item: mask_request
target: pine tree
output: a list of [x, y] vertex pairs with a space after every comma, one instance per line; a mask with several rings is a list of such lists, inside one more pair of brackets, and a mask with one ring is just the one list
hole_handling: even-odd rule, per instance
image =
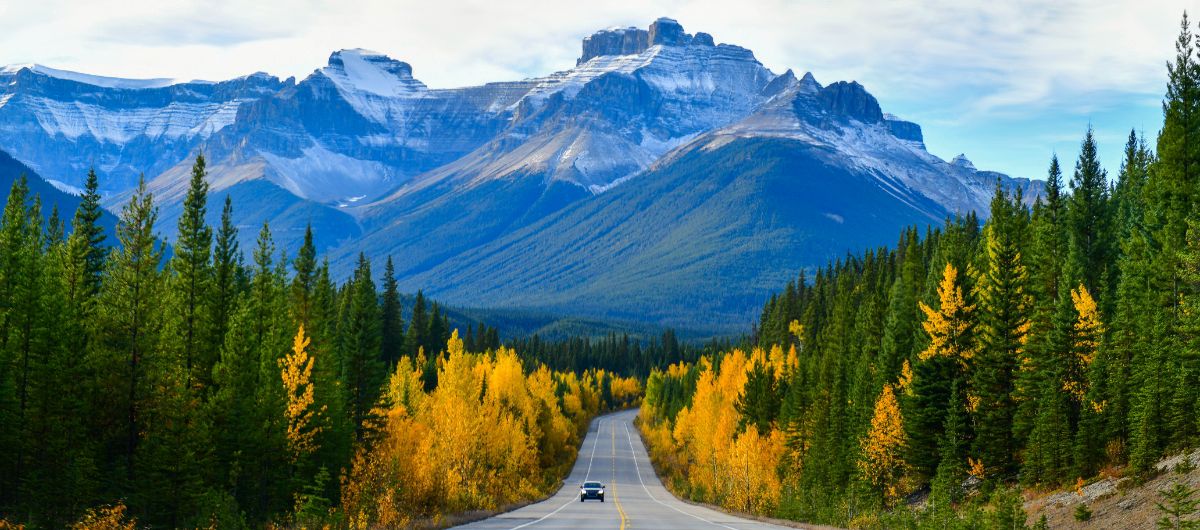
[[[386, 262], [383, 280], [384, 288], [382, 306], [382, 325], [381, 329], [382, 339], [382, 359], [388, 367], [394, 367], [399, 360], [403, 352], [404, 334], [401, 304], [396, 281], [394, 266], [390, 255]], [[470, 330], [468, 330], [468, 343], [471, 343]], [[468, 351], [472, 351], [473, 344], [468, 344]]]
[[72, 231], [68, 245], [69, 253], [67, 286], [69, 299], [77, 306], [86, 306], [85, 301], [92, 299], [99, 290], [104, 263], [108, 250], [104, 245], [106, 238], [103, 228], [98, 224], [103, 213], [100, 203], [101, 198], [98, 189], [98, 178], [93, 168], [88, 173], [80, 204], [75, 212], [72, 224]]
[[135, 481], [135, 458], [144, 427], [144, 415], [152, 396], [147, 370], [163, 360], [155, 358], [162, 321], [161, 299], [163, 284], [159, 267], [162, 260], [162, 249], [153, 233], [158, 212], [142, 178], [135, 192], [122, 210], [117, 231], [120, 246], [110, 255], [99, 295], [100, 310], [93, 322], [93, 335], [100, 338], [90, 354], [89, 364], [96, 373], [100, 387], [97, 391], [106, 401], [95, 404], [94, 410], [116, 413], [116, 417], [96, 418], [100, 425], [112, 427], [107, 433], [106, 443], [113, 452], [108, 462], [123, 462], [123, 469], [113, 471], [122, 474], [131, 486]]
[[1060, 285], [1063, 279], [1067, 256], [1066, 206], [1062, 192], [1062, 178], [1057, 156], [1051, 159], [1044, 196], [1038, 199], [1033, 209], [1030, 228], [1032, 243], [1029, 250], [1030, 292], [1032, 304], [1029, 320], [1030, 325], [1024, 352], [1020, 361], [1014, 387], [1014, 398], [1017, 404], [1017, 410], [1013, 422], [1013, 432], [1018, 444], [1025, 444], [1036, 422], [1043, 387], [1053, 375], [1067, 348], [1064, 324], [1058, 316], [1063, 309], [1064, 293]]
[[0, 434], [0, 450], [4, 450], [10, 461], [0, 465], [6, 476], [0, 480], [0, 506], [20, 502], [31, 446], [30, 425], [37, 420], [32, 417], [31, 391], [36, 384], [34, 376], [47, 355], [44, 335], [39, 328], [44, 324], [42, 296], [43, 252], [40, 204], [37, 198], [29, 199], [26, 179], [23, 175], [14, 182], [0, 224], [0, 339], [0, 393], [0, 419], [5, 420], [5, 433]]
[[206, 222], [208, 187], [205, 160], [202, 155], [198, 155], [193, 166], [189, 189], [183, 203], [183, 211], [178, 222], [178, 235], [170, 265], [174, 274], [172, 285], [178, 313], [176, 325], [180, 339], [179, 347], [187, 375], [187, 386], [194, 379], [205, 385], [210, 378], [212, 365], [216, 360], [216, 352], [209, 346], [212, 342], [206, 334], [213, 328], [208, 320], [211, 316], [207, 298], [213, 281], [212, 256], [212, 231]]
[[[406, 334], [405, 339], [405, 350], [408, 355], [415, 358], [420, 354], [420, 352], [427, 342], [426, 334], [429, 326], [429, 318], [426, 312], [426, 302], [422, 291], [418, 290], [412, 310], [412, 314]], [[426, 355], [431, 355], [431, 352], [425, 351]]]
[[952, 383], [948, 401], [946, 405], [946, 416], [938, 441], [938, 446], [940, 453], [940, 461], [931, 485], [931, 498], [935, 504], [948, 506], [958, 502], [963, 498], [962, 483], [967, 477], [966, 460], [968, 456], [965, 437], [966, 425], [966, 402], [957, 382]]
[[979, 346], [972, 376], [973, 393], [979, 398], [973, 453], [986, 463], [989, 476], [1006, 476], [1016, 471], [1014, 457], [1017, 448], [1012, 437], [1016, 405], [1014, 398], [1014, 381], [1019, 361], [1025, 354], [1024, 350], [1029, 326], [1028, 316], [1032, 302], [1026, 291], [1028, 276], [1019, 246], [1024, 230], [1020, 201], [1010, 202], [998, 184], [992, 204], [992, 219], [985, 228], [985, 266], [977, 285], [979, 316], [978, 334]]
[[1100, 166], [1097, 143], [1090, 125], [1081, 146], [1081, 150], [1074, 174], [1070, 182], [1072, 193], [1067, 203], [1067, 215], [1069, 230], [1068, 272], [1072, 278], [1078, 279], [1091, 293], [1102, 293], [1111, 285], [1108, 265], [1111, 260], [1111, 216], [1109, 210], [1107, 172]]
[[317, 262], [311, 224], [306, 227], [304, 239], [302, 244], [293, 263], [295, 274], [292, 279], [291, 290], [291, 299], [292, 313], [296, 322], [302, 326], [311, 326], [312, 314], [314, 310], [312, 304], [312, 299], [315, 287]]
[[225, 199], [213, 254], [213, 277], [210, 307], [212, 311], [210, 336], [218, 345], [222, 343], [226, 334], [235, 304], [241, 289], [239, 277], [242, 273], [242, 254], [239, 246], [237, 229], [233, 223], [232, 199], [227, 195]]
[[341, 348], [341, 376], [346, 397], [347, 413], [352, 419], [356, 441], [361, 442], [372, 428], [372, 410], [379, 395], [383, 381], [385, 368], [379, 359], [381, 319], [375, 285], [371, 275], [370, 265], [364, 254], [360, 254], [354, 277], [347, 289], [339, 333], [343, 342]]
[[740, 415], [738, 424], [739, 430], [743, 431], [749, 426], [754, 426], [760, 434], [767, 434], [772, 430], [780, 408], [782, 398], [773, 366], [766, 363], [760, 363], [756, 362], [749, 372], [742, 392], [734, 404], [734, 408]]

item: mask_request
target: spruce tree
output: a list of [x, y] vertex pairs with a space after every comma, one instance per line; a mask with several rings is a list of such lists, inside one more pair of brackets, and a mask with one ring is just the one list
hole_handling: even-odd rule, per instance
[[[426, 312], [426, 305], [425, 298], [422, 291], [418, 290], [412, 310], [412, 314], [406, 334], [405, 339], [405, 350], [409, 356], [416, 357], [427, 343], [426, 335], [429, 325], [429, 318]], [[431, 357], [434, 353], [426, 350], [424, 354]]]
[[362, 442], [371, 426], [372, 410], [378, 398], [384, 378], [385, 367], [379, 359], [381, 318], [375, 285], [371, 275], [370, 264], [365, 255], [360, 253], [354, 276], [347, 289], [339, 335], [343, 341], [341, 349], [341, 377], [346, 397], [347, 413], [352, 419], [356, 442]]
[[302, 244], [293, 263], [293, 267], [295, 271], [291, 286], [291, 299], [292, 313], [296, 322], [312, 331], [311, 321], [313, 312], [312, 301], [315, 288], [317, 261], [311, 223], [306, 228], [304, 239]]
[[210, 336], [218, 345], [222, 343], [229, 327], [229, 322], [241, 289], [239, 277], [242, 273], [242, 254], [239, 246], [237, 229], [233, 222], [233, 210], [231, 198], [227, 195], [224, 202], [213, 255], [213, 285], [210, 306], [212, 313], [210, 321], [212, 328]]
[[1109, 210], [1107, 173], [1100, 165], [1093, 128], [1089, 127], [1081, 146], [1081, 151], [1070, 183], [1072, 192], [1067, 204], [1067, 217], [1069, 229], [1068, 273], [1084, 285], [1088, 291], [1097, 294], [1105, 292], [1112, 280], [1108, 277], [1111, 257], [1111, 218]]
[[[389, 255], [386, 262], [383, 280], [384, 286], [382, 305], [382, 325], [381, 329], [382, 339], [382, 348], [381, 357], [387, 367], [394, 367], [403, 354], [404, 335], [402, 311], [393, 262]], [[470, 331], [468, 330], [467, 348], [470, 352], [474, 346]]]
[[69, 254], [67, 283], [68, 295], [72, 303], [78, 306], [86, 306], [85, 301], [92, 299], [99, 290], [104, 264], [108, 251], [104, 244], [106, 236], [99, 222], [104, 212], [100, 204], [101, 199], [98, 189], [98, 178], [93, 168], [88, 173], [80, 204], [76, 210], [72, 222], [72, 229], [68, 245]]
[[992, 218], [985, 228], [985, 263], [977, 288], [979, 322], [978, 331], [979, 347], [972, 374], [972, 391], [979, 400], [973, 452], [985, 465], [989, 475], [1005, 477], [1016, 471], [1014, 457], [1018, 449], [1013, 440], [1013, 424], [1016, 411], [1014, 396], [1014, 381], [1019, 362], [1023, 357], [1029, 325], [1028, 316], [1032, 302], [1026, 290], [1028, 275], [1021, 257], [1020, 245], [1024, 234], [1023, 208], [1017, 200], [1010, 201], [998, 184], [991, 204]]
[[136, 484], [135, 470], [139, 467], [135, 461], [145, 422], [144, 416], [153, 399], [152, 380], [147, 374], [150, 370], [163, 365], [165, 361], [157, 356], [159, 335], [163, 322], [162, 300], [163, 282], [160, 267], [163, 252], [154, 233], [157, 211], [151, 194], [147, 191], [144, 179], [140, 179], [133, 195], [122, 210], [117, 231], [120, 246], [109, 255], [99, 297], [99, 309], [93, 321], [93, 336], [99, 337], [92, 349], [88, 363], [99, 386], [96, 391], [103, 401], [95, 403], [94, 410], [105, 411], [105, 416], [94, 418], [104, 430], [105, 444], [110, 449], [106, 462], [119, 463], [120, 468], [112, 470], [114, 476], [124, 477], [127, 487]]
[[179, 336], [179, 349], [187, 375], [185, 385], [190, 386], [191, 380], [198, 380], [205, 385], [210, 378], [211, 367], [216, 360], [216, 353], [207, 334], [213, 328], [208, 319], [212, 316], [208, 298], [213, 281], [212, 256], [212, 231], [206, 222], [208, 185], [205, 161], [203, 155], [198, 155], [193, 166], [189, 187], [178, 224], [178, 235], [170, 265], [173, 273], [172, 286], [177, 313], [175, 325]]

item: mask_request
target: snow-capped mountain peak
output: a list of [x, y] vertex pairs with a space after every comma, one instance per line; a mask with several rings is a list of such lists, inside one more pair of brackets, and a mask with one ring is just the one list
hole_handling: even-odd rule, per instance
[[349, 92], [358, 91], [386, 97], [402, 97], [415, 95], [428, 91], [427, 87], [412, 76], [412, 67], [407, 63], [393, 59], [381, 53], [363, 49], [342, 49], [331, 54], [328, 65], [319, 71], [330, 79], [343, 91]]
[[960, 154], [954, 157], [950, 162], [951, 165], [957, 167], [973, 171], [976, 171], [976, 168], [972, 162], [966, 157], [964, 153], [960, 153]]
[[61, 80], [65, 80], [103, 88], [135, 90], [142, 89], [162, 88], [179, 84], [212, 84], [211, 82], [198, 80], [188, 81], [170, 78], [140, 79], [127, 79], [94, 75], [53, 68], [38, 64], [31, 64], [10, 65], [0, 68], [0, 74], [6, 74], [13, 75], [25, 70]]

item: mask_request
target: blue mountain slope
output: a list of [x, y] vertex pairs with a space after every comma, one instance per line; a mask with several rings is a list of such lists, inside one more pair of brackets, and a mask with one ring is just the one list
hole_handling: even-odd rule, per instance
[[430, 294], [451, 302], [537, 309], [602, 318], [648, 321], [675, 327], [730, 332], [745, 329], [766, 297], [802, 269], [844, 256], [847, 251], [879, 245], [894, 239], [900, 226], [938, 222], [947, 211], [928, 199], [915, 206], [895, 200], [872, 175], [844, 170], [834, 158], [835, 153], [788, 139], [741, 139], [715, 150], [696, 149], [638, 177], [635, 183], [592, 198], [497, 241], [465, 253], [404, 281], [405, 286], [438, 285]]
[[[0, 205], [7, 202], [13, 184], [22, 174], [26, 177], [31, 196], [35, 195], [41, 198], [43, 216], [48, 219], [54, 207], [58, 209], [60, 218], [66, 223], [66, 229], [70, 231], [70, 222], [81, 201], [78, 196], [61, 191], [46, 181], [30, 168], [12, 157], [7, 153], [0, 151]], [[101, 217], [100, 224], [104, 229], [109, 241], [115, 241], [116, 217], [106, 212]]]

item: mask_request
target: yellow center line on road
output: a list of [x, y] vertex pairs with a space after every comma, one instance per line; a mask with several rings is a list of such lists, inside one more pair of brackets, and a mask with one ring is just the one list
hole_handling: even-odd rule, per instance
[[621, 518], [621, 523], [620, 530], [626, 530], [628, 519], [626, 514], [621, 506], [617, 492], [616, 473], [616, 456], [615, 447], [616, 449], [615, 435], [616, 429], [612, 428], [610, 431], [612, 435], [613, 476], [611, 487], [613, 495], [613, 499], [615, 503]]

